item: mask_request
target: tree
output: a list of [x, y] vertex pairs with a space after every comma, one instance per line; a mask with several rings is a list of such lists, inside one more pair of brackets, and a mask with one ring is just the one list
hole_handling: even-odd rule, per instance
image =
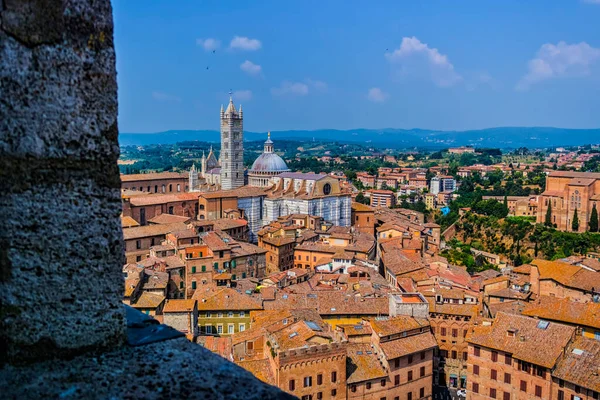
[[573, 216], [572, 226], [572, 230], [574, 231], [578, 231], [579, 227], [579, 222], [577, 208], [575, 208]]
[[592, 232], [598, 232], [599, 229], [598, 224], [599, 222], [597, 208], [596, 210], [596, 205], [594, 204], [591, 212], [589, 224], [589, 231]]
[[552, 226], [552, 207], [550, 201], [548, 204], [548, 208], [545, 216], [545, 220], [544, 224], [547, 226]]
[[355, 200], [356, 202], [364, 204], [369, 204], [369, 199], [364, 196], [362, 192], [359, 192], [356, 197]]
[[508, 204], [507, 195], [505, 195], [503, 201], [503, 205], [506, 210], [506, 211], [507, 216], [509, 211]]

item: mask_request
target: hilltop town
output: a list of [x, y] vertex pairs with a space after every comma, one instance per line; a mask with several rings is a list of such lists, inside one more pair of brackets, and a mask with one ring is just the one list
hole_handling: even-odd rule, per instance
[[[124, 303], [184, 333], [191, 341], [243, 367], [262, 380], [302, 399], [356, 398], [383, 399], [429, 399], [447, 395], [492, 398], [597, 399], [600, 392], [600, 262], [597, 208], [600, 202], [600, 173], [580, 171], [582, 165], [558, 169], [556, 162], [572, 162], [571, 158], [524, 163], [476, 164], [459, 168], [454, 163], [402, 166], [403, 162], [387, 154], [375, 155], [387, 164], [365, 171], [296, 171], [289, 167], [269, 134], [261, 152], [248, 169], [244, 164], [243, 111], [231, 102], [220, 110], [221, 145], [219, 154], [212, 148], [186, 171], [122, 174], [122, 221], [126, 253]], [[504, 233], [513, 243], [496, 254], [490, 248], [505, 240], [492, 235], [507, 224], [525, 229], [544, 229], [555, 234], [588, 235], [585, 243], [567, 254], [551, 254], [542, 244], [533, 251], [513, 247], [526, 237], [515, 230]], [[531, 186], [526, 196], [482, 194], [482, 190], [506, 187], [508, 182], [526, 186], [528, 178]], [[473, 147], [448, 148], [448, 157], [480, 157]], [[346, 162], [323, 156], [319, 162]]]

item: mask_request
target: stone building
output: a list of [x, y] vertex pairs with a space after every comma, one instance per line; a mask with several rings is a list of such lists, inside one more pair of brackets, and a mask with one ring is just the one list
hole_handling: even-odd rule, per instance
[[225, 190], [234, 189], [244, 185], [244, 175], [243, 122], [243, 113], [241, 105], [238, 112], [235, 108], [231, 97], [226, 111], [221, 106], [220, 120], [221, 133], [220, 172], [220, 180], [221, 188]]
[[243, 332], [250, 327], [250, 312], [263, 309], [259, 302], [247, 295], [243, 294], [232, 288], [203, 288], [194, 293], [193, 297], [198, 303], [198, 330], [200, 334], [222, 336], [228, 336], [236, 333]]
[[552, 399], [553, 385], [552, 373], [565, 349], [574, 338], [576, 333], [576, 328], [552, 322], [499, 312], [494, 320], [475, 327], [467, 334], [468, 350], [468, 376], [470, 399], [529, 399], [533, 398]]
[[139, 191], [149, 193], [178, 193], [187, 192], [189, 189], [187, 177], [185, 173], [171, 172], [162, 172], [160, 173], [132, 174], [121, 174], [121, 188], [128, 190]]
[[600, 213], [600, 173], [565, 171], [551, 171], [546, 178], [546, 186], [545, 191], [538, 197], [537, 223], [545, 223], [547, 211], [550, 206], [551, 210], [551, 223], [555, 224], [558, 229], [563, 230], [571, 231], [575, 212], [576, 210], [579, 223], [579, 231], [584, 232], [588, 230], [590, 216], [594, 205]]
[[290, 171], [285, 162], [281, 157], [274, 152], [273, 142], [269, 131], [267, 141], [265, 141], [263, 153], [256, 159], [248, 173], [249, 186], [268, 187], [273, 184], [271, 178], [281, 173]]
[[146, 225], [148, 221], [162, 214], [168, 214], [181, 216], [196, 219], [199, 211], [198, 199], [199, 193], [178, 193], [174, 194], [144, 195], [130, 196], [122, 194], [123, 216], [130, 216], [141, 225]]
[[192, 339], [196, 337], [198, 332], [198, 314], [197, 301], [194, 299], [172, 299], [167, 301], [163, 309], [163, 320], [165, 324], [174, 328], [186, 334], [190, 338]]
[[375, 210], [371, 207], [362, 203], [352, 202], [351, 207], [351, 221], [353, 227], [362, 232], [367, 233], [371, 235], [375, 235]]

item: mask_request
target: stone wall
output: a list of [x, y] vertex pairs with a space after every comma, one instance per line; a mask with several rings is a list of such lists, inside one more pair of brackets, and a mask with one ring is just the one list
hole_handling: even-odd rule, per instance
[[82, 349], [114, 346], [123, 343], [125, 327], [122, 303], [123, 287], [121, 269], [124, 259], [119, 214], [121, 210], [119, 173], [116, 161], [119, 155], [117, 120], [117, 91], [111, 8], [109, 1], [78, 1], [4, 0], [0, 6], [0, 217], [4, 224], [0, 232], [0, 335], [9, 361], [23, 361], [77, 353]]

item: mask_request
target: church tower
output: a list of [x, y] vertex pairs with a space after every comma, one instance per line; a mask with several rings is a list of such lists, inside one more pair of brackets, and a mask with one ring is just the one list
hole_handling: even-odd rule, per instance
[[236, 110], [230, 92], [230, 100], [226, 111], [221, 107], [220, 117], [221, 125], [221, 146], [220, 159], [221, 169], [220, 173], [221, 177], [221, 188], [225, 190], [237, 188], [243, 186], [244, 182], [243, 136], [243, 116], [242, 107], [240, 106], [238, 111]]

